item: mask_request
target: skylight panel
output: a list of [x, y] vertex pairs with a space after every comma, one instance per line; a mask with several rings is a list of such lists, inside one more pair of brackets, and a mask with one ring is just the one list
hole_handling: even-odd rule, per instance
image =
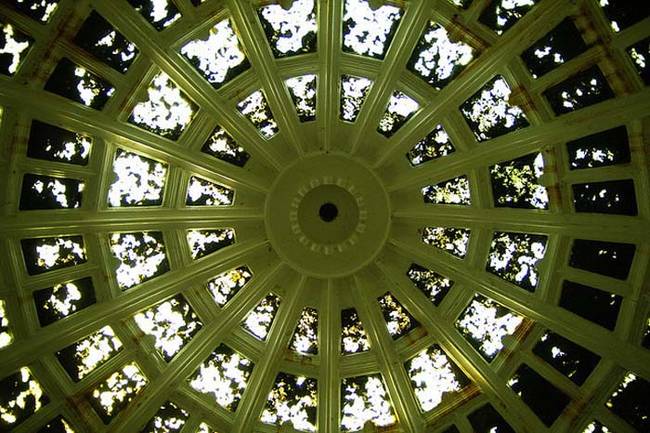
[[171, 402], [167, 401], [162, 405], [154, 416], [141, 431], [141, 433], [180, 433], [190, 416], [188, 412]]
[[168, 168], [165, 164], [118, 148], [113, 163], [114, 180], [110, 187], [108, 195], [108, 204], [112, 207], [139, 206], [156, 206], [162, 204], [164, 187]]
[[561, 23], [523, 52], [521, 56], [533, 78], [537, 78], [556, 68], [560, 65], [570, 60], [585, 51], [587, 47], [583, 40], [580, 32], [578, 31], [570, 18], [565, 18]]
[[92, 279], [89, 277], [55, 285], [52, 287], [35, 291], [33, 294], [40, 325], [46, 326], [71, 315], [95, 303], [96, 301]]
[[119, 370], [110, 375], [107, 379], [102, 382], [91, 392], [89, 401], [97, 413], [105, 424], [109, 424], [113, 418], [129, 404], [146, 385], [148, 381], [134, 361], [126, 365]]
[[50, 271], [69, 267], [85, 263], [87, 259], [82, 236], [65, 236], [63, 237], [35, 238], [21, 240], [23, 254], [28, 273], [31, 275], [35, 275]]
[[198, 39], [188, 42], [181, 48], [181, 52], [198, 71], [217, 89], [246, 70], [250, 68], [250, 64], [243, 51], [239, 40], [234, 30], [230, 19], [224, 19], [211, 28], [206, 39]]
[[573, 202], [576, 212], [585, 212], [636, 216], [638, 212], [635, 189], [633, 180], [629, 179], [617, 180], [576, 184], [572, 185], [573, 195]]
[[251, 94], [246, 98], [237, 104], [237, 108], [258, 130], [264, 138], [268, 140], [278, 133], [279, 129], [264, 95], [260, 89]]
[[316, 9], [314, 0], [294, 0], [288, 10], [277, 4], [268, 5], [259, 9], [258, 15], [274, 56], [278, 58], [300, 54], [314, 52], [317, 45], [317, 32]]
[[147, 90], [147, 99], [135, 105], [129, 118], [129, 122], [153, 133], [172, 140], [177, 140], [191, 121], [197, 109], [196, 105], [190, 100], [170, 78], [166, 73], [160, 72], [153, 80]]
[[22, 367], [20, 370], [0, 380], [0, 387], [3, 391], [0, 394], [0, 430], [7, 431], [11, 430], [20, 424], [44, 406], [48, 404], [50, 400], [41, 386], [28, 367]]
[[589, 424], [582, 433], [613, 433], [613, 430], [609, 429], [609, 428], [599, 422], [594, 420], [594, 421]]
[[280, 297], [270, 292], [265, 298], [261, 300], [253, 310], [247, 315], [242, 324], [242, 327], [258, 339], [262, 341], [265, 341], [280, 306], [281, 301]]
[[650, 61], [650, 38], [646, 38], [627, 48], [627, 52], [642, 80], [646, 86], [650, 84], [650, 68], [648, 64]]
[[547, 236], [522, 233], [494, 232], [486, 267], [488, 271], [526, 290], [533, 292], [538, 285], [539, 275], [538, 266], [544, 257], [546, 250]]
[[419, 103], [401, 91], [394, 91], [389, 100], [386, 110], [379, 122], [377, 129], [378, 132], [386, 137], [390, 137], [406, 123], [420, 107]]
[[221, 344], [197, 370], [189, 379], [189, 385], [195, 390], [212, 397], [217, 404], [229, 411], [235, 412], [246, 388], [248, 380], [255, 365], [250, 360], [227, 346]]
[[228, 228], [224, 229], [212, 230], [192, 230], [187, 233], [187, 240], [191, 251], [192, 259], [198, 259], [235, 243], [235, 230]]
[[572, 246], [569, 264], [572, 267], [622, 280], [627, 279], [635, 254], [636, 246], [633, 244], [588, 240], [576, 239]]
[[212, 429], [205, 423], [201, 423], [199, 426], [199, 428], [196, 433], [218, 433]]
[[157, 30], [160, 31], [174, 23], [176, 21], [182, 17], [179, 11], [172, 0], [128, 0], [131, 5]]
[[600, 167], [621, 164], [629, 163], [631, 159], [627, 129], [624, 125], [615, 128], [607, 130], [572, 141], [566, 143], [569, 157], [569, 170]]
[[33, 39], [18, 30], [11, 24], [0, 22], [0, 73], [5, 75], [12, 76], [16, 73], [22, 61], [28, 52], [30, 47], [33, 43]]
[[443, 400], [451, 394], [459, 392], [471, 382], [467, 377], [445, 353], [438, 345], [433, 345], [421, 351], [405, 363], [406, 370], [421, 408], [425, 412], [433, 409], [441, 404]]
[[45, 90], [80, 103], [88, 107], [98, 110], [102, 110], [105, 105], [113, 94], [115, 90], [113, 86], [107, 81], [90, 72], [85, 68], [74, 63], [66, 58], [62, 58], [57, 65], [45, 85]]
[[240, 167], [244, 166], [250, 157], [249, 153], [233, 139], [231, 135], [218, 125], [213, 131], [211, 135], [202, 147], [202, 152], [221, 160]]
[[33, 19], [43, 23], [47, 23], [57, 7], [59, 2], [58, 0], [10, 0], [16, 10], [23, 13]]
[[647, 398], [650, 393], [650, 382], [630, 372], [628, 372], [616, 389], [611, 395], [605, 404], [611, 411], [640, 432], [650, 430], [650, 403]]
[[281, 425], [287, 423], [292, 425], [294, 429], [301, 431], [315, 432], [317, 428], [317, 419], [316, 421], [318, 398], [317, 379], [301, 376], [297, 376], [287, 373], [279, 373], [276, 377], [274, 385], [269, 394], [265, 408], [261, 416], [261, 421], [268, 424]]
[[13, 341], [13, 336], [11, 331], [9, 327], [10, 322], [9, 321], [6, 308], [6, 302], [0, 298], [0, 349], [4, 348], [10, 345]]
[[464, 258], [466, 254], [470, 236], [470, 230], [461, 228], [443, 227], [424, 227], [422, 231], [422, 241], [426, 244], [434, 246], [455, 256], [460, 258]]
[[137, 232], [135, 233], [115, 233], [110, 236], [110, 245], [112, 253], [120, 264], [115, 271], [118, 284], [121, 289], [125, 290], [163, 274], [169, 270], [169, 264], [166, 255], [162, 232]]
[[483, 12], [479, 18], [479, 22], [493, 30], [496, 34], [500, 35], [511, 27], [525, 15], [539, 0], [493, 0], [487, 8]]
[[492, 300], [483, 296], [477, 294], [475, 296], [456, 322], [456, 326], [461, 333], [480, 353], [488, 362], [493, 360], [503, 348], [503, 338], [509, 335], [513, 335], [523, 320], [523, 317], [514, 313]]
[[556, 115], [564, 114], [590, 106], [614, 97], [615, 96], [607, 81], [598, 67], [594, 66], [542, 92]]
[[529, 209], [548, 209], [549, 199], [547, 189], [539, 183], [544, 172], [544, 161], [541, 153], [536, 153], [500, 163], [490, 167], [490, 175], [495, 207], [505, 207]]
[[367, 334], [355, 308], [349, 308], [341, 311], [341, 323], [342, 327], [341, 342], [341, 354], [350, 354], [368, 351], [370, 348], [370, 343]]
[[318, 311], [315, 309], [310, 307], [306, 307], [302, 309], [301, 315], [289, 345], [290, 349], [304, 355], [316, 355], [318, 352]]
[[471, 205], [469, 182], [467, 176], [461, 176], [433, 185], [428, 185], [422, 188], [421, 192], [425, 203], [438, 204]]
[[317, 78], [315, 74], [308, 74], [288, 79], [285, 81], [298, 115], [300, 121], [305, 122], [315, 120], [316, 116], [316, 106]]
[[233, 204], [234, 194], [234, 190], [192, 175], [190, 179], [187, 193], [186, 204], [189, 206], [225, 206]]
[[444, 27], [434, 22], [430, 21], [413, 52], [407, 64], [408, 69], [419, 76], [434, 88], [440, 90], [455, 78], [473, 58], [473, 48], [468, 44], [450, 39], [449, 34]]
[[571, 400], [565, 393], [559, 390], [551, 383], [538, 373], [527, 365], [523, 363], [508, 382], [508, 385], [538, 417], [547, 427], [551, 426], [564, 410]]
[[413, 263], [410, 267], [406, 274], [413, 284], [436, 306], [438, 307], [455, 282], [431, 270], [417, 264]]
[[501, 415], [494, 408], [491, 404], [488, 403], [475, 410], [467, 417], [475, 433], [516, 433], [507, 423]]
[[496, 76], [462, 105], [460, 109], [468, 124], [479, 142], [497, 137], [529, 125], [527, 118], [520, 107], [512, 105], [508, 102], [511, 90], [504, 78], [500, 76]]
[[368, 420], [377, 427], [385, 427], [396, 423], [396, 418], [384, 384], [380, 374], [373, 374], [371, 375], [343, 378], [341, 385], [341, 430], [346, 431], [358, 431], [362, 429]]
[[562, 285], [562, 290], [560, 299], [557, 305], [583, 318], [612, 331], [615, 329], [623, 298], [622, 296], [571, 281], [565, 280]]
[[450, 3], [456, 6], [461, 8], [466, 9], [471, 5], [473, 0], [448, 0]]
[[373, 81], [367, 78], [348, 75], [341, 75], [341, 84], [340, 111], [339, 116], [341, 120], [352, 122], [356, 121], [362, 106], [365, 101], [373, 82]]
[[38, 121], [39, 120], [33, 120], [31, 125], [27, 153], [28, 157], [85, 166], [87, 165], [93, 139], [81, 133], [77, 133]]
[[81, 206], [82, 194], [85, 186], [84, 182], [75, 179], [61, 178], [46, 176], [42, 176], [28, 173], [23, 176], [23, 182], [20, 199], [20, 210], [36, 210], [77, 208]]
[[407, 334], [412, 330], [416, 328], [419, 324], [413, 317], [399, 302], [390, 292], [386, 292], [383, 296], [379, 297], [378, 300], [388, 331], [392, 338], [395, 340]]
[[135, 45], [129, 41], [107, 21], [95, 11], [92, 11], [75, 37], [74, 42], [79, 46], [114, 69], [125, 74], [135, 59], [139, 51]]
[[583, 384], [593, 371], [600, 361], [600, 357], [579, 345], [557, 334], [547, 330], [533, 348], [533, 353], [543, 359], [554, 368], [579, 386]]
[[182, 295], [178, 295], [135, 315], [134, 320], [143, 333], [153, 337], [155, 347], [168, 362], [190, 341], [203, 325], [197, 316]]
[[389, 47], [402, 17], [402, 10], [397, 7], [385, 5], [373, 10], [367, 0], [345, 0], [343, 22], [343, 51], [376, 58], [383, 59]]
[[224, 307], [231, 298], [243, 287], [249, 282], [253, 275], [249, 268], [245, 266], [241, 266], [220, 274], [208, 282], [207, 287], [216, 303], [221, 307]]
[[81, 380], [112, 357], [122, 349], [122, 343], [110, 326], [105, 326], [98, 331], [56, 353], [57, 358], [66, 371], [75, 382]]
[[57, 417], [53, 419], [48, 422], [40, 429], [39, 429], [37, 433], [75, 433], [68, 422], [65, 418], [61, 416], [57, 416]]
[[413, 167], [414, 167], [435, 159], [450, 155], [452, 153], [456, 151], [448, 135], [442, 125], [438, 124], [427, 136], [414, 145], [405, 156]]
[[624, 29], [637, 23], [650, 15], [650, 5], [644, 2], [630, 2], [626, 0], [598, 0], [598, 2], [610, 23], [612, 31], [619, 32]]

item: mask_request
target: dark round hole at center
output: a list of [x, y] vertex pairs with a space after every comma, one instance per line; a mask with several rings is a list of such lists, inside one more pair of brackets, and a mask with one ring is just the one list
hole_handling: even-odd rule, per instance
[[319, 215], [321, 219], [325, 222], [330, 222], [334, 220], [338, 215], [338, 210], [336, 206], [332, 203], [327, 202], [322, 205], [319, 210]]

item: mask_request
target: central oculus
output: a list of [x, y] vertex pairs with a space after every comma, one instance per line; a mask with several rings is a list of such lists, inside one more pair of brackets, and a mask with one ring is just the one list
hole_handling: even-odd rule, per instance
[[390, 219], [388, 198], [381, 182], [374, 172], [358, 161], [344, 154], [317, 154], [300, 158], [284, 169], [273, 184], [265, 205], [265, 223], [269, 239], [274, 248], [283, 259], [296, 270], [310, 276], [323, 278], [340, 277], [352, 274], [366, 265], [375, 258], [387, 239]]

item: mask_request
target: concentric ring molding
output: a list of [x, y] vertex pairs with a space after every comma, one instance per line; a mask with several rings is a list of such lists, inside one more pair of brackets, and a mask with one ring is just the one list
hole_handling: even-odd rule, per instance
[[[499, 37], [479, 20], [489, 1], [474, 0], [465, 10], [446, 0], [385, 2], [406, 9], [383, 60], [342, 51], [343, 1], [318, 0], [316, 52], [275, 59], [256, 11], [268, 1], [206, 0], [196, 8], [191, 0], [174, 0], [182, 16], [162, 31], [157, 31], [124, 0], [63, 0], [46, 24], [13, 9], [9, 1], [0, 4], [0, 18], [35, 40], [13, 77], [0, 75], [2, 211], [0, 227], [1, 337], [7, 328], [12, 343], [0, 350], [0, 381], [27, 367], [51, 400], [11, 432], [31, 433], [61, 414], [77, 432], [137, 433], [168, 399], [190, 414], [182, 433], [194, 433], [203, 421], [219, 432], [273, 432], [280, 428], [259, 421], [278, 372], [318, 379], [317, 427], [320, 433], [338, 432], [341, 415], [341, 379], [380, 373], [397, 421], [388, 431], [406, 433], [472, 431], [471, 416], [489, 402], [516, 432], [580, 432], [595, 419], [616, 431], [633, 432], [634, 428], [604, 405], [627, 373], [650, 379], [647, 339], [650, 190], [647, 161], [650, 95], [626, 50], [648, 36], [648, 18], [615, 32], [596, 0], [542, 0]], [[216, 90], [180, 53], [180, 47], [229, 16], [251, 67]], [[474, 60], [441, 90], [435, 90], [405, 67], [430, 19], [476, 49]], [[111, 209], [106, 202], [116, 149], [133, 152], [170, 167], [160, 205]], [[177, 142], [151, 133], [126, 121], [159, 72], [164, 72], [199, 109]], [[479, 143], [458, 108], [498, 74], [513, 88], [512, 102], [522, 107], [531, 126]], [[237, 410], [230, 412], [187, 385], [187, 380], [222, 342], [255, 364]], [[110, 244], [111, 233], [161, 231], [170, 270], [127, 291], [118, 287]], [[549, 192], [548, 210], [496, 208], [489, 168], [543, 150], [545, 172], [540, 182]], [[548, 236], [536, 291], [529, 292], [485, 269], [496, 231]], [[489, 363], [455, 325], [477, 293], [523, 317], [524, 325], [504, 340], [504, 350]], [[436, 343], [472, 382], [428, 411], [422, 411], [404, 363]], [[165, 360], [133, 316], [180, 294], [204, 325], [170, 361]], [[141, 50], [126, 74], [119, 73], [76, 46], [73, 38], [93, 8]], [[536, 80], [531, 77], [518, 55], [567, 17], [575, 23], [588, 48], [584, 53]], [[87, 167], [40, 160], [26, 156], [33, 119], [92, 136], [94, 140]], [[117, 88], [102, 110], [94, 110], [43, 89], [61, 57], [67, 57], [110, 82]], [[22, 178], [28, 173], [84, 180], [86, 186], [80, 209], [20, 211]], [[624, 125], [631, 150], [629, 163], [572, 171], [565, 142]], [[557, 117], [543, 92], [597, 63], [613, 92], [613, 98]], [[27, 272], [21, 240], [62, 235], [83, 237], [88, 262], [35, 276]], [[89, 404], [91, 392], [111, 374], [134, 360], [149, 381], [139, 395], [107, 426]], [[92, 278], [97, 304], [43, 327], [32, 301], [36, 291], [81, 278]], [[638, 215], [575, 212], [573, 186], [581, 183], [632, 179]], [[78, 382], [73, 381], [55, 354], [109, 325], [123, 344], [122, 350]], [[599, 356], [602, 361], [580, 387], [532, 351], [548, 329]], [[571, 399], [567, 407], [549, 428], [513, 390], [509, 381], [524, 363]], [[571, 265], [576, 239], [630, 244], [636, 247], [627, 277], [613, 278]], [[564, 283], [568, 279], [620, 301], [620, 311], [610, 330], [560, 306]], [[218, 208], [186, 206], [187, 184], [194, 175], [235, 190], [234, 204]], [[267, 141], [235, 106], [258, 88], [263, 90], [280, 132]], [[339, 119], [340, 75], [368, 77], [374, 81], [354, 123]], [[456, 151], [414, 168], [404, 155], [438, 124], [443, 125]], [[218, 124], [251, 154], [243, 169], [200, 151]], [[305, 73], [317, 74], [315, 121], [301, 122], [285, 80]], [[418, 102], [419, 110], [390, 138], [376, 130], [395, 89]], [[456, 227], [471, 230], [464, 259], [422, 242], [423, 227]], [[423, 204], [422, 188], [466, 175], [471, 205]], [[266, 340], [261, 342], [239, 325], [271, 291], [282, 300]], [[288, 348], [304, 307], [318, 310], [318, 355], [303, 356]], [[234, 228], [236, 244], [193, 260], [187, 231]], [[253, 277], [222, 309], [205, 286], [210, 279], [246, 265]], [[342, 311], [354, 308], [367, 334], [370, 351], [341, 355]], [[389, 292], [420, 325], [399, 339], [391, 336], [378, 300]], [[415, 262], [454, 282], [437, 305], [405, 275]], [[324, 202], [336, 202], [341, 216], [328, 224], [318, 218], [317, 208]]]

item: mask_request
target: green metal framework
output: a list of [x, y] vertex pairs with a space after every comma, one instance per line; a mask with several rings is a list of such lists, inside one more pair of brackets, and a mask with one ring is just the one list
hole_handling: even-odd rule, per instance
[[[49, 403], [12, 431], [28, 433], [62, 413], [78, 432], [138, 432], [164, 402], [170, 399], [191, 413], [182, 433], [194, 433], [202, 421], [220, 432], [275, 431], [279, 428], [258, 421], [277, 371], [319, 378], [318, 432], [339, 432], [341, 377], [381, 372], [399, 423], [388, 431], [411, 433], [443, 431], [453, 423], [463, 433], [473, 431], [466, 416], [489, 400], [516, 432], [576, 432], [596, 418], [619, 433], [635, 431], [603, 405], [626, 371], [650, 380], [650, 352], [640, 345], [650, 312], [648, 265], [650, 258], [650, 186], [648, 172], [650, 96], [624, 49], [650, 35], [650, 17], [615, 34], [595, 0], [543, 0], [500, 37], [477, 21], [488, 0], [476, 0], [464, 11], [443, 0], [386, 2], [405, 6], [404, 16], [383, 61], [341, 52], [342, 0], [318, 0], [318, 52], [275, 60], [255, 12], [261, 1], [209, 0], [196, 8], [187, 0], [174, 0], [183, 18], [158, 33], [124, 0], [62, 0], [48, 25], [38, 24], [1, 3], [0, 16], [33, 37], [36, 43], [15, 78], [0, 77], [2, 199], [0, 296], [6, 303], [13, 343], [0, 351], [0, 378], [28, 365], [50, 397]], [[290, 162], [311, 152], [339, 151], [361, 159], [380, 176], [391, 199], [392, 219], [389, 239], [375, 262], [345, 278], [315, 279], [296, 272], [273, 251], [264, 228], [264, 200], [274, 179]], [[182, 44], [228, 15], [234, 23], [252, 68], [217, 90], [193, 70], [178, 50]], [[460, 35], [478, 50], [474, 63], [440, 92], [404, 69], [414, 46], [431, 18]], [[170, 164], [162, 207], [111, 209], [105, 200], [113, 156], [118, 146]], [[126, 122], [131, 108], [156, 73], [163, 70], [200, 109], [178, 142], [171, 142]], [[530, 126], [483, 143], [477, 142], [457, 108], [496, 74], [504, 75], [514, 90], [511, 99], [525, 110]], [[550, 209], [546, 211], [494, 208], [488, 166], [534, 152], [543, 152]], [[535, 293], [528, 293], [484, 270], [494, 230], [548, 235], [547, 251]], [[143, 230], [163, 231], [170, 271], [124, 293], [117, 287], [107, 234]], [[172, 361], [165, 363], [135, 324], [132, 315], [180, 292], [184, 295], [205, 326]], [[186, 380], [222, 341], [256, 363], [237, 411], [230, 414], [190, 388]], [[423, 414], [402, 364], [432, 343], [440, 344], [473, 382], [455, 398]], [[524, 327], [505, 341], [506, 350], [489, 364], [459, 333], [453, 324], [476, 293], [484, 294], [526, 318]], [[594, 43], [586, 52], [538, 79], [532, 79], [518, 55], [568, 15], [582, 21]], [[32, 118], [88, 133], [96, 139], [88, 166], [62, 166], [26, 158], [27, 131]], [[91, 68], [113, 84], [117, 90], [104, 109], [96, 111], [42, 90], [47, 74], [63, 54]], [[139, 48], [141, 55], [124, 76], [92, 58], [70, 41], [93, 7]], [[40, 328], [32, 300], [33, 290], [51, 286], [57, 276], [93, 276], [98, 304], [66, 320]], [[70, 175], [87, 181], [82, 209], [55, 211], [18, 211], [23, 172]], [[54, 274], [28, 275], [23, 264], [20, 239], [62, 234], [83, 234], [89, 262]], [[607, 168], [568, 171], [565, 142], [620, 125], [628, 127], [632, 162]], [[150, 382], [129, 406], [107, 427], [95, 414], [84, 396], [111, 372], [134, 359]], [[542, 92], [594, 63], [604, 71], [616, 98], [561, 116], [554, 115]], [[633, 178], [638, 206], [637, 217], [574, 212], [572, 201], [572, 183]], [[530, 350], [547, 328], [603, 357], [585, 385], [579, 387], [535, 356]], [[56, 359], [54, 353], [108, 324], [126, 347], [82, 381], [72, 382]], [[627, 280], [618, 280], [568, 267], [571, 244], [577, 238], [635, 244], [635, 257]], [[558, 307], [561, 283], [566, 277], [624, 297], [615, 330], [609, 331]], [[548, 429], [506, 383], [523, 361], [571, 398], [570, 406]], [[438, 122], [444, 124], [457, 150], [449, 159], [413, 169], [403, 155]], [[236, 189], [236, 204], [228, 208], [191, 209], [184, 206], [189, 175], [199, 175]], [[418, 230], [427, 225], [467, 227], [472, 233], [467, 255], [461, 262], [422, 243]], [[418, 193], [423, 183], [432, 184], [465, 174], [471, 184], [472, 206], [425, 206]], [[216, 274], [244, 264], [254, 270], [254, 280], [222, 310], [216, 309], [204, 286]], [[194, 262], [185, 239], [188, 228], [233, 227], [239, 239], [233, 247]], [[201, 147], [217, 123], [229, 131], [253, 156], [243, 170], [200, 153]], [[340, 74], [366, 76], [376, 80], [354, 125], [338, 120]], [[421, 110], [388, 140], [374, 131], [393, 90], [400, 89], [421, 102]], [[281, 132], [266, 142], [234, 107], [242, 98], [262, 87]], [[440, 306], [434, 308], [404, 275], [413, 261], [441, 272], [457, 283]], [[304, 305], [320, 311], [319, 355], [299, 358], [285, 349]], [[318, 75], [316, 122], [300, 123], [283, 80], [306, 72]], [[395, 342], [390, 337], [376, 299], [389, 289], [422, 326], [419, 331]], [[238, 326], [244, 317], [271, 290], [283, 300], [266, 342], [257, 341]], [[355, 306], [370, 338], [371, 351], [350, 356], [340, 356], [340, 310]]]

